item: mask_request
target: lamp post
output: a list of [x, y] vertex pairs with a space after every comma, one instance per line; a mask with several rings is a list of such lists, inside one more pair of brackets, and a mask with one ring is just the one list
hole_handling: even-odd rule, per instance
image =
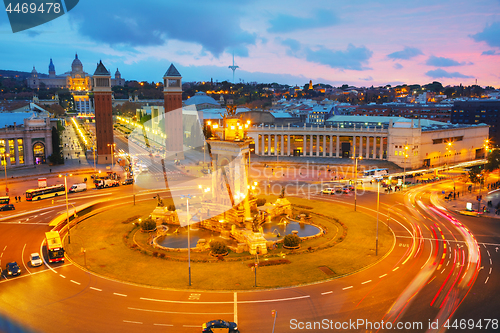
[[[67, 214], [67, 218], [68, 236], [68, 244], [71, 244], [70, 235], [69, 216], [68, 199], [67, 192], [68, 194], [67, 187], [67, 176], [72, 176], [72, 174], [66, 174], [68, 173], [64, 174], [65, 193], [66, 207]], [[59, 176], [60, 178], [64, 176], [60, 174]]]
[[181, 195], [181, 199], [186, 199], [187, 206], [186, 211], [187, 209], [187, 214], [186, 218], [188, 230], [188, 268], [189, 282], [189, 286], [191, 286], [191, 274], [190, 255], [190, 228], [189, 205], [189, 199], [194, 198], [194, 196], [192, 196], [189, 194], [187, 195]]
[[354, 193], [354, 211], [356, 211], [357, 205], [356, 206], [357, 200], [357, 171], [358, 159], [362, 159], [362, 156], [357, 156], [359, 157], [354, 156], [353, 159], [355, 159], [355, 168], [354, 172], [355, 176]]
[[94, 174], [96, 171], [96, 158], [95, 154], [96, 146], [94, 143], [93, 147], [93, 151], [94, 167]]
[[376, 232], [376, 256], [378, 256], [378, 234], [379, 216], [379, 198], [380, 190], [379, 192], [380, 186], [379, 187], [380, 181], [380, 179], [377, 179], [377, 215]]
[[114, 147], [117, 145], [114, 143], [112, 144], [107, 144], [108, 148], [109, 146], [111, 150], [111, 154], [112, 162], [111, 169], [113, 169], [114, 163], [113, 164], [114, 151]]
[[5, 187], [6, 195], [8, 195], [8, 191], [7, 178], [7, 157], [11, 156], [9, 155], [11, 154], [5, 153], [2, 154], [3, 158], [4, 162], [5, 162], [4, 166], [5, 176]]
[[405, 141], [404, 162], [404, 168], [403, 179], [403, 183], [402, 187], [405, 188], [406, 182], [405, 183], [406, 169], [406, 162], [408, 155], [408, 150], [409, 148], [406, 142]]

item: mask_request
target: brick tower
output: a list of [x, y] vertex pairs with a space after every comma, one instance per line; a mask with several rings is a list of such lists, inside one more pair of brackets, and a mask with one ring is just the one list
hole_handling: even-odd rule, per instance
[[97, 164], [111, 164], [112, 162], [111, 154], [114, 142], [113, 135], [112, 102], [111, 75], [100, 60], [92, 78], [92, 82], [94, 97], [95, 116], [96, 126], [97, 156]]
[[166, 159], [184, 159], [183, 144], [183, 129], [182, 106], [182, 78], [180, 74], [173, 64], [171, 64], [164, 76], [164, 98], [165, 120], [165, 133], [167, 137], [165, 142], [166, 152]]

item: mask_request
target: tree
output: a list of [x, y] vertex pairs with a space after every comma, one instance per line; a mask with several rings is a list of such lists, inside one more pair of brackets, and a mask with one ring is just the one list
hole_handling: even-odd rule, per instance
[[478, 183], [481, 181], [482, 175], [482, 170], [481, 166], [475, 166], [470, 169], [468, 174], [469, 178], [472, 183]]
[[210, 247], [212, 254], [218, 255], [222, 255], [227, 253], [228, 251], [226, 244], [220, 241], [213, 241], [210, 243]]
[[150, 218], [145, 218], [141, 223], [141, 229], [147, 231], [151, 231], [155, 229], [156, 227], [156, 222]]
[[486, 162], [485, 169], [486, 171], [490, 172], [500, 167], [500, 150], [496, 149], [494, 150], [492, 150], [487, 159], [487, 164]]
[[299, 236], [294, 234], [289, 234], [284, 237], [284, 241], [283, 242], [285, 247], [296, 247], [300, 244], [300, 240], [301, 241]]
[[64, 164], [64, 158], [61, 151], [60, 144], [60, 135], [58, 130], [56, 127], [52, 127], [52, 153], [48, 158], [50, 163], [55, 164]]

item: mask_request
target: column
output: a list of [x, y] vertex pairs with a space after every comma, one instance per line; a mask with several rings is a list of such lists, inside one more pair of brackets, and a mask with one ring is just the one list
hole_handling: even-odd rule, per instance
[[366, 139], [366, 157], [364, 158], [368, 159], [369, 158], [370, 150], [370, 136], [367, 136]]
[[320, 155], [320, 136], [319, 134], [315, 136], [318, 138], [316, 139], [317, 151], [316, 156], [319, 157]]
[[326, 151], [326, 140], [327, 136], [325, 135], [323, 135], [323, 155], [324, 157], [327, 156]]
[[384, 137], [381, 137], [380, 148], [381, 148], [380, 151], [380, 159], [383, 159], [384, 149]]
[[278, 135], [276, 134], [274, 134], [274, 152], [277, 157], [278, 155], [278, 142], [277, 144]]
[[287, 156], [290, 156], [290, 137], [292, 136], [288, 135], [287, 136]]
[[17, 138], [18, 140], [17, 136], [15, 139], [14, 137], [14, 141], [15, 157], [15, 164], [17, 165], [21, 164], [19, 162], [19, 150]]
[[284, 149], [284, 135], [282, 131], [281, 137], [281, 141], [280, 152], [281, 156], [282, 156], [286, 155], [284, 153], [285, 150]]
[[313, 148], [313, 141], [314, 135], [311, 134], [310, 137], [310, 153], [309, 151], [310, 156], [312, 156], [314, 151]]
[[338, 159], [339, 155], [340, 146], [339, 148], [340, 143], [339, 140], [339, 135], [337, 135], [336, 138], [336, 156]]
[[354, 136], [352, 137], [353, 143], [353, 149], [352, 156], [355, 157], [357, 152], [356, 151], [356, 136]]
[[262, 134], [261, 136], [262, 144], [261, 142], [262, 146], [262, 155], [264, 155], [265, 151], [265, 134]]
[[307, 155], [306, 154], [306, 138], [307, 138], [305, 134], [303, 136], [303, 156]]
[[329, 156], [332, 157], [333, 155], [333, 150], [332, 152], [333, 146], [333, 141], [332, 143], [333, 137], [333, 135], [328, 136], [330, 137], [329, 152]]
[[[7, 138], [4, 139], [5, 145], [5, 154], [9, 154], [9, 155], [13, 154], [10, 151], [9, 139]], [[5, 167], [9, 166], [11, 165], [11, 161], [10, 156], [8, 158], [6, 155], [1, 158], [5, 160]]]
[[268, 156], [272, 155], [271, 154], [271, 143], [272, 139], [271, 141], [272, 135], [270, 134], [268, 134]]
[[359, 151], [359, 156], [362, 157], [362, 155], [363, 149], [362, 151], [363, 145], [363, 138], [365, 137], [361, 136], [360, 135]]

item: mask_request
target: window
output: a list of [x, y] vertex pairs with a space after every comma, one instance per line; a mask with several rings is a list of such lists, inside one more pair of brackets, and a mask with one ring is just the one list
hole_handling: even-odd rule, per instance
[[11, 165], [15, 165], [16, 163], [16, 159], [14, 145], [14, 139], [10, 139], [8, 140], [9, 144], [10, 158], [10, 163]]
[[24, 154], [23, 139], [17, 139], [18, 143], [19, 160], [19, 164], [24, 164]]

